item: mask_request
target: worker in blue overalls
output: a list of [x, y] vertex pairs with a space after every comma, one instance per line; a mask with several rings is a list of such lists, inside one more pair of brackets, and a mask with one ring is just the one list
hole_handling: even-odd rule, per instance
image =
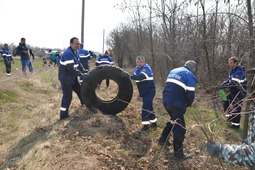
[[[80, 59], [80, 61], [87, 73], [88, 71], [89, 73], [89, 65], [88, 61], [92, 58], [90, 53], [89, 51], [84, 49], [83, 47], [84, 47], [83, 43], [80, 43], [80, 47], [78, 51]], [[83, 80], [82, 77], [80, 77], [80, 82], [84, 81]]]
[[82, 102], [80, 90], [80, 84], [77, 77], [85, 74], [85, 70], [82, 65], [79, 61], [79, 55], [77, 51], [79, 48], [80, 44], [78, 38], [74, 37], [70, 40], [70, 47], [67, 48], [64, 52], [60, 61], [58, 77], [62, 87], [63, 96], [62, 99], [60, 111], [60, 119], [64, 119], [69, 117], [69, 115], [68, 111], [72, 98], [72, 91], [74, 91], [78, 96], [80, 100], [80, 101], [82, 105]]
[[10, 52], [8, 48], [8, 44], [4, 44], [4, 47], [3, 48], [0, 52], [4, 60], [4, 63], [6, 67], [6, 75], [9, 76], [11, 75], [11, 64], [14, 63], [11, 52]]
[[80, 59], [80, 63], [81, 62], [83, 66], [86, 71], [89, 71], [89, 66], [88, 61], [92, 58], [90, 53], [89, 51], [84, 49], [84, 47], [83, 43], [80, 43], [80, 47], [78, 51]]
[[230, 68], [229, 72], [229, 76], [228, 80], [217, 86], [218, 89], [222, 89], [229, 88], [230, 91], [227, 97], [227, 101], [223, 101], [224, 112], [226, 113], [226, 117], [228, 117], [228, 121], [231, 122], [231, 128], [238, 129], [240, 128], [240, 123], [241, 117], [240, 113], [242, 109], [242, 105], [243, 101], [246, 96], [247, 83], [246, 78], [246, 74], [243, 67], [240, 65], [236, 57], [234, 56], [230, 58], [229, 59], [229, 68]]
[[166, 146], [165, 145], [169, 146], [172, 144], [168, 140], [169, 135], [172, 130], [173, 132], [173, 139], [174, 153], [174, 157], [178, 159], [187, 159], [192, 157], [190, 155], [184, 154], [183, 149], [183, 143], [186, 131], [184, 115], [186, 111], [186, 107], [190, 107], [194, 101], [195, 95], [195, 89], [197, 80], [195, 75], [196, 67], [196, 62], [192, 60], [188, 60], [183, 67], [176, 68], [170, 71], [165, 84], [163, 92], [163, 99], [162, 99], [164, 106], [170, 117], [170, 121], [166, 123], [166, 125], [162, 132], [162, 134], [158, 141], [160, 145]]
[[[113, 64], [113, 60], [112, 57], [108, 56], [110, 55], [110, 52], [107, 50], [106, 50], [104, 55], [98, 58], [98, 60], [96, 62], [96, 66], [104, 65], [109, 64]], [[106, 86], [109, 87], [109, 79], [106, 79]], [[99, 81], [98, 86], [97, 88], [100, 89], [100, 87], [101, 81], [100, 83]]]
[[149, 130], [149, 126], [151, 123], [151, 128], [155, 129], [157, 126], [156, 121], [157, 123], [157, 119], [153, 109], [153, 98], [155, 97], [156, 91], [156, 90], [153, 78], [153, 73], [150, 67], [145, 61], [145, 57], [143, 56], [137, 56], [136, 59], [136, 63], [137, 65], [134, 70], [134, 73], [130, 78], [136, 81], [140, 97], [142, 97], [143, 102], [142, 109], [142, 122], [143, 128], [140, 130], [145, 131]]

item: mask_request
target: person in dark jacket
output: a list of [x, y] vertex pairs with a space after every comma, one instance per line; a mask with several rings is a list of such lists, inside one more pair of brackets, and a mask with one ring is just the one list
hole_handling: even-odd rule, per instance
[[61, 58], [59, 68], [58, 78], [61, 84], [62, 88], [62, 93], [63, 93], [60, 111], [60, 119], [64, 119], [69, 117], [69, 113], [68, 111], [72, 98], [72, 91], [74, 91], [78, 96], [80, 100], [81, 104], [83, 104], [82, 101], [80, 90], [80, 84], [77, 77], [80, 76], [84, 75], [85, 71], [85, 70], [82, 65], [79, 61], [79, 55], [77, 51], [79, 48], [80, 44], [78, 38], [74, 37], [70, 39], [70, 47], [67, 48], [64, 52]]
[[22, 68], [23, 73], [26, 74], [26, 66], [28, 66], [29, 70], [29, 72], [33, 72], [33, 67], [32, 62], [30, 58], [31, 55], [34, 59], [34, 55], [29, 45], [26, 44], [26, 40], [25, 38], [21, 38], [21, 42], [20, 42], [18, 47], [16, 49], [16, 53], [18, 56], [19, 54], [21, 58]]
[[230, 88], [230, 91], [227, 97], [227, 101], [223, 101], [224, 112], [226, 113], [226, 117], [228, 117], [228, 121], [230, 121], [232, 125], [231, 124], [231, 128], [240, 128], [240, 123], [241, 115], [237, 113], [241, 113], [243, 99], [246, 97], [246, 87], [247, 83], [246, 79], [246, 75], [243, 67], [239, 65], [237, 58], [233, 56], [234, 57], [229, 58], [229, 68], [230, 66], [229, 75], [229, 79], [218, 86], [218, 89]]
[[[196, 62], [192, 60], [188, 60], [184, 66], [171, 70], [168, 76], [164, 87], [163, 94], [163, 103], [166, 110], [171, 118], [169, 122], [167, 122], [165, 127], [162, 132], [161, 136], [158, 141], [160, 145], [165, 146], [169, 146], [172, 144], [168, 140], [169, 135], [172, 130], [173, 132], [173, 139], [174, 153], [174, 157], [178, 159], [184, 159], [191, 158], [191, 155], [184, 154], [183, 149], [183, 143], [186, 131], [184, 116], [187, 107], [191, 106], [195, 97], [196, 77], [194, 73], [196, 70]], [[177, 122], [177, 124], [173, 123]]]
[[9, 76], [11, 75], [11, 64], [14, 63], [11, 52], [9, 51], [8, 44], [4, 44], [4, 46], [2, 50], [0, 52], [4, 60], [4, 62], [6, 69], [6, 75]]
[[153, 73], [150, 67], [145, 61], [145, 57], [143, 56], [137, 56], [136, 59], [136, 63], [137, 65], [134, 70], [134, 74], [129, 77], [134, 80], [135, 80], [138, 88], [139, 94], [142, 99], [143, 103], [142, 108], [142, 115], [141, 113], [143, 129], [142, 127], [141, 131], [146, 131], [149, 129], [149, 125], [151, 124], [151, 128], [155, 129], [157, 126], [156, 121], [157, 123], [157, 119], [153, 109], [153, 100], [155, 96], [156, 92], [156, 90], [153, 78]]
[[[98, 66], [108, 64], [113, 64], [113, 60], [112, 57], [109, 56], [110, 54], [108, 50], [106, 50], [104, 55], [98, 58], [98, 60], [96, 62], [96, 66]], [[109, 79], [106, 79], [106, 86], [109, 87]], [[100, 86], [101, 82], [99, 82], [98, 87], [99, 90]]]

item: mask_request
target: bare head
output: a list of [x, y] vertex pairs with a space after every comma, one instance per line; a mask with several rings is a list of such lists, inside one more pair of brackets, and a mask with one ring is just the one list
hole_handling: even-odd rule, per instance
[[25, 38], [21, 38], [21, 43], [24, 44], [26, 43], [26, 39]]
[[138, 68], [140, 68], [145, 65], [145, 57], [143, 56], [137, 56], [136, 59], [136, 64]]
[[79, 39], [75, 37], [73, 37], [72, 39], [71, 37], [70, 43], [70, 47], [71, 47], [73, 51], [77, 51], [79, 49], [80, 45]]
[[231, 56], [233, 57], [230, 57], [228, 62], [229, 68], [233, 70], [237, 67], [239, 63], [237, 58], [235, 56]]
[[196, 62], [193, 60], [188, 60], [185, 64], [184, 66], [190, 70], [188, 71], [192, 71], [190, 72], [195, 73], [196, 69]]
[[5, 43], [4, 45], [4, 49], [8, 49], [8, 44]]
[[110, 53], [107, 49], [105, 52], [106, 55], [109, 55]]

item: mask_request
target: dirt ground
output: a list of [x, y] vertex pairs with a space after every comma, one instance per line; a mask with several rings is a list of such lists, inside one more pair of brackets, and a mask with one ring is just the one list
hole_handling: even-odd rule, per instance
[[[41, 67], [36, 69], [32, 75], [23, 76], [19, 70], [13, 72], [12, 77], [6, 77], [2, 72], [0, 75], [0, 102], [0, 169], [43, 169], [111, 169], [156, 169], [160, 170], [165, 169], [173, 170], [178, 169], [233, 169], [240, 170], [245, 168], [224, 162], [215, 158], [211, 158], [205, 151], [205, 144], [206, 138], [200, 129], [195, 127], [196, 122], [192, 119], [191, 112], [187, 111], [186, 116], [187, 131], [184, 146], [185, 152], [192, 155], [192, 159], [181, 161], [174, 159], [172, 145], [168, 148], [163, 148], [158, 145], [157, 141], [160, 136], [162, 129], [169, 118], [162, 105], [161, 100], [161, 89], [158, 89], [157, 94], [154, 100], [154, 106], [158, 119], [158, 129], [145, 132], [141, 132], [142, 125], [140, 116], [142, 103], [138, 95], [137, 89], [134, 83], [134, 94], [131, 102], [127, 108], [122, 112], [116, 115], [105, 115], [99, 112], [93, 113], [84, 106], [80, 106], [77, 96], [73, 93], [73, 99], [70, 109], [71, 117], [63, 121], [59, 121], [59, 108], [62, 95], [60, 85], [57, 79], [57, 68], [47, 68]], [[240, 133], [227, 128], [222, 129], [223, 136], [219, 136], [218, 140], [223, 141], [235, 141], [235, 143], [241, 143]], [[208, 122], [208, 108], [199, 107], [201, 115], [198, 116], [201, 124]], [[101, 90], [107, 91], [102, 86]], [[2, 100], [5, 98], [9, 99], [6, 101]]]

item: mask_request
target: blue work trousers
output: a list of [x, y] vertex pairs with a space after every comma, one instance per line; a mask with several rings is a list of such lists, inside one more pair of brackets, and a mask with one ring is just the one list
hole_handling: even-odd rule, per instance
[[182, 147], [185, 136], [186, 130], [185, 122], [184, 118], [185, 110], [179, 108], [171, 105], [169, 104], [164, 103], [164, 106], [166, 110], [170, 116], [170, 120], [173, 121], [177, 122], [177, 124], [173, 124], [170, 122], [168, 122], [166, 123], [166, 127], [169, 127], [173, 132], [173, 140], [174, 146], [176, 149], [177, 150], [181, 148]]
[[68, 110], [72, 100], [72, 92], [74, 91], [77, 95], [80, 100], [81, 104], [82, 104], [81, 94], [80, 89], [80, 84], [77, 79], [77, 77], [76, 76], [75, 82], [74, 84], [70, 84], [70, 82], [61, 82], [63, 96], [62, 97], [61, 107], [60, 112], [60, 117], [64, 117], [68, 116]]
[[151, 92], [142, 97], [143, 102], [142, 109], [142, 123], [143, 125], [147, 125], [151, 123], [155, 123], [157, 120], [156, 116], [153, 110], [153, 99], [155, 95], [155, 91], [151, 91]]
[[29, 70], [29, 72], [33, 72], [32, 60], [31, 62], [31, 60], [27, 60], [21, 59], [22, 68], [22, 72], [25, 73], [26, 73], [26, 66], [28, 66]]

